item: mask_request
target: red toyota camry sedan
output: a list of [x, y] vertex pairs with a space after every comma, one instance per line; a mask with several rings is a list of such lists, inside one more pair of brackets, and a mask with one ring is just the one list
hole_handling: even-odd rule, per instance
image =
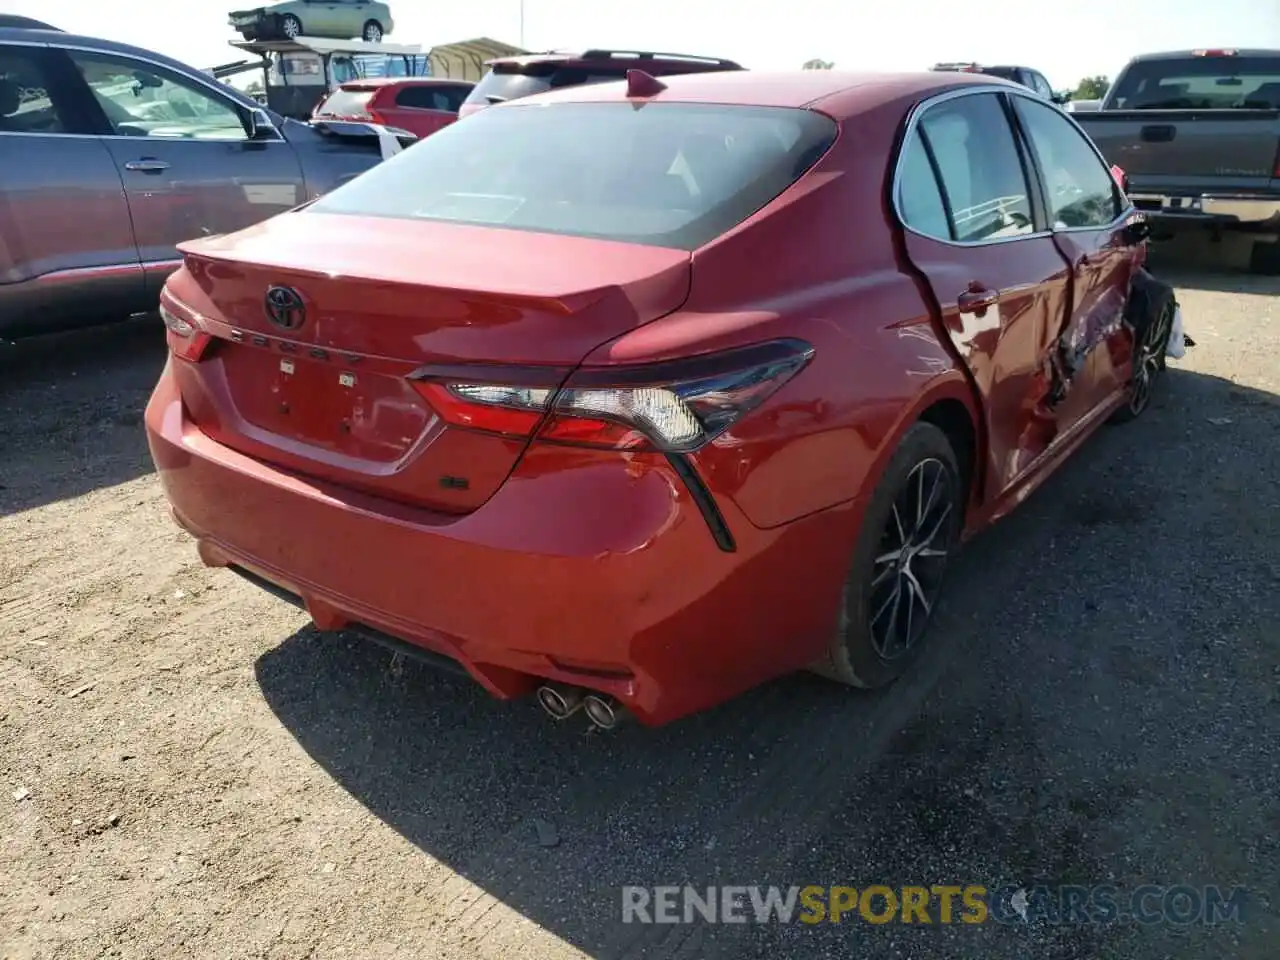
[[605, 728], [630, 714], [651, 727], [705, 708], [787, 672], [812, 668], [852, 687], [889, 684], [918, 651], [954, 551], [968, 535], [1014, 508], [1103, 421], [1141, 414], [1163, 362], [1162, 329], [1131, 323], [1126, 306], [1145, 236], [1109, 167], [1067, 114], [1012, 83], [968, 74], [717, 73], [657, 79], [634, 70], [626, 81], [574, 87], [500, 105], [445, 129], [315, 202], [238, 233], [189, 242], [161, 297], [170, 355], [145, 415], [150, 447], [176, 521], [197, 539], [200, 556], [304, 607], [320, 629], [349, 629], [462, 669], [500, 699], [532, 694], [557, 718], [580, 711]]

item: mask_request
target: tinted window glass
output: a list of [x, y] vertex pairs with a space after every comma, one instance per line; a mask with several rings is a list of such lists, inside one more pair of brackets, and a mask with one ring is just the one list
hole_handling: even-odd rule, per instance
[[338, 89], [321, 103], [316, 112], [323, 115], [337, 117], [359, 117], [367, 115], [367, 107], [374, 94], [372, 90], [350, 90]]
[[1120, 109], [1153, 109], [1280, 108], [1280, 57], [1205, 56], [1141, 61], [1132, 64], [1118, 81], [1110, 107]]
[[1050, 107], [1018, 97], [1017, 109], [1024, 123], [1039, 165], [1045, 176], [1050, 218], [1055, 227], [1107, 226], [1121, 214], [1120, 198], [1113, 177], [1083, 136], [1062, 113]]
[[450, 95], [450, 88], [427, 86], [406, 87], [398, 93], [396, 99], [396, 106], [418, 109], [426, 109], [442, 111], [456, 111], [456, 103]]
[[246, 140], [247, 133], [241, 113], [233, 103], [213, 94], [194, 82], [127, 57], [68, 51], [116, 135], [173, 139]]
[[54, 103], [56, 96], [37, 60], [38, 54], [32, 48], [18, 47], [0, 47], [0, 132], [33, 133], [67, 133], [73, 128]]
[[473, 89], [465, 102], [486, 105], [491, 103], [517, 99], [550, 90], [549, 78], [545, 76], [533, 76], [527, 74], [490, 70]]
[[1034, 90], [1042, 96], [1051, 100], [1054, 94], [1052, 89], [1045, 77], [1038, 73], [1032, 73], [1031, 77]]
[[912, 136], [903, 153], [898, 188], [898, 206], [905, 224], [920, 233], [936, 238], [951, 239], [951, 231], [940, 190], [921, 137], [917, 133]]
[[464, 86], [457, 86], [446, 88], [446, 92], [449, 99], [450, 108], [453, 112], [457, 112], [468, 97], [472, 89], [470, 85]]
[[517, 99], [561, 87], [622, 80], [625, 76], [626, 66], [614, 69], [602, 68], [591, 68], [551, 65], [534, 65], [521, 68], [521, 72], [491, 71], [483, 77], [466, 99], [467, 103], [490, 104], [492, 96], [498, 98], [497, 102]]
[[311, 209], [321, 212], [450, 221], [693, 249], [706, 243], [752, 214], [800, 177], [829, 148], [837, 130], [832, 119], [804, 109], [652, 103], [638, 109], [626, 103], [559, 103], [541, 107], [513, 106], [483, 111], [448, 127], [321, 198]]
[[1022, 83], [1023, 79], [1021, 75], [1021, 71], [1017, 68], [1011, 67], [984, 67], [981, 73], [1018, 83]]
[[931, 107], [924, 113], [920, 122], [937, 159], [958, 241], [974, 241], [1012, 237], [1032, 233], [1034, 229], [1028, 188], [1011, 129], [998, 96], [993, 94], [964, 95]]

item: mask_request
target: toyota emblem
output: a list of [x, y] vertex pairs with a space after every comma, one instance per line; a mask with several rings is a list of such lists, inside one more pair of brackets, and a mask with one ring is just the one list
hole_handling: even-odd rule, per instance
[[305, 320], [305, 306], [301, 295], [293, 288], [281, 286], [270, 286], [265, 295], [265, 312], [271, 323], [283, 329], [294, 330], [302, 326]]

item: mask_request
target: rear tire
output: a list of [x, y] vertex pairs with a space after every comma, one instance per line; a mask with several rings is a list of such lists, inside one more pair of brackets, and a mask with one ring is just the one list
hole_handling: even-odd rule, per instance
[[279, 21], [279, 33], [283, 38], [292, 40], [304, 35], [302, 24], [298, 17], [292, 14], [284, 14]]
[[1250, 271], [1255, 274], [1269, 276], [1280, 275], [1280, 240], [1270, 241], [1255, 241], [1252, 246], [1250, 254]]
[[959, 541], [967, 493], [956, 455], [944, 432], [930, 423], [917, 423], [902, 438], [869, 502], [855, 545], [841, 604], [839, 625], [825, 660], [810, 667], [814, 671], [846, 685], [867, 688], [883, 687], [895, 681], [916, 657], [940, 592], [947, 564]]
[[362, 38], [365, 42], [378, 43], [382, 42], [384, 34], [381, 24], [374, 20], [370, 20], [365, 23], [362, 29]]

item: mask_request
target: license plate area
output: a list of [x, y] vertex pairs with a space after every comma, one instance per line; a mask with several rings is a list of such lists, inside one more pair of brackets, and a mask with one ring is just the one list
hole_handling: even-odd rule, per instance
[[389, 463], [401, 459], [426, 431], [432, 416], [404, 379], [334, 359], [315, 359], [302, 352], [288, 354], [238, 344], [220, 352], [232, 401], [242, 418], [257, 428], [292, 441], [362, 460]]

